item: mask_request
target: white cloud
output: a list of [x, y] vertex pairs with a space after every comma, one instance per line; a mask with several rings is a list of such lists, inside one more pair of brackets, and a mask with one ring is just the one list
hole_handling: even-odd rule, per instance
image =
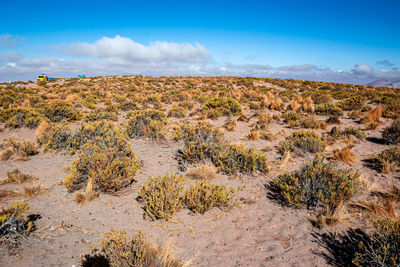
[[117, 36], [113, 38], [104, 37], [93, 43], [75, 43], [58, 46], [59, 51], [66, 53], [70, 56], [66, 57], [62, 54], [57, 57], [39, 57], [25, 58], [16, 52], [10, 51], [0, 53], [0, 81], [23, 80], [34, 80], [38, 73], [45, 73], [53, 77], [75, 77], [79, 74], [84, 74], [88, 76], [111, 75], [138, 75], [136, 74], [159, 76], [229, 76], [286, 78], [364, 84], [377, 80], [388, 79], [400, 79], [400, 69], [376, 69], [366, 64], [358, 64], [349, 70], [335, 70], [311, 64], [295, 65], [273, 67], [266, 64], [242, 64], [218, 63], [211, 60], [211, 55], [205, 47], [200, 44], [165, 42], [158, 41], [145, 45], [136, 42], [128, 38]]
[[12, 61], [17, 61], [21, 59], [22, 58], [21, 54], [18, 53], [14, 51], [8, 51], [4, 52], [0, 52], [0, 63], [7, 62], [5, 63]]
[[26, 42], [26, 39], [18, 35], [12, 35], [8, 33], [0, 35], [0, 46], [11, 47], [13, 47], [22, 44]]
[[117, 35], [114, 38], [104, 37], [93, 43], [73, 43], [67, 46], [64, 50], [67, 54], [78, 57], [112, 58], [117, 58], [125, 61], [136, 62], [204, 62], [210, 57], [210, 53], [201, 44], [197, 43], [193, 45], [189, 43], [180, 43], [160, 41], [151, 42], [148, 46], [138, 43], [128, 38]]

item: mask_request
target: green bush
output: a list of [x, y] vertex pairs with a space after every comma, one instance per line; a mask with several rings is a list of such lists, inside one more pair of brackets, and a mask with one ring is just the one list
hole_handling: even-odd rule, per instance
[[116, 121], [119, 119], [116, 112], [103, 111], [95, 110], [87, 114], [83, 117], [83, 121], [89, 122], [87, 121], [109, 120]]
[[73, 163], [70, 169], [70, 174], [68, 174], [64, 182], [69, 192], [78, 190], [87, 184], [87, 192], [114, 192], [128, 185], [134, 180], [134, 176], [139, 166], [135, 152], [130, 147], [127, 141], [126, 135], [118, 128], [110, 128], [106, 135], [99, 135], [92, 139], [87, 140], [78, 153], [78, 157]]
[[72, 152], [77, 149], [73, 144], [73, 140], [74, 136], [72, 131], [70, 127], [66, 125], [63, 124], [59, 125], [52, 125], [49, 130], [45, 131], [42, 135], [37, 138], [37, 141], [42, 148], [44, 152], [51, 151], [59, 151], [64, 150]]
[[285, 151], [298, 152], [302, 151], [315, 153], [318, 152], [322, 152], [324, 149], [324, 144], [321, 138], [318, 134], [313, 131], [307, 131], [301, 130], [293, 132], [290, 136], [285, 138], [285, 140], [280, 143], [279, 149], [282, 154]]
[[394, 100], [396, 101], [391, 101], [386, 105], [385, 105], [383, 109], [382, 116], [386, 118], [396, 119], [400, 119], [400, 104], [398, 100]]
[[322, 104], [320, 105], [316, 105], [315, 108], [315, 113], [319, 115], [328, 115], [335, 116], [340, 117], [338, 116], [343, 116], [343, 110], [337, 106], [332, 104]]
[[284, 117], [285, 122], [289, 124], [290, 127], [298, 127], [300, 124], [303, 117], [304, 116], [300, 113], [294, 112], [287, 112], [289, 113], [284, 113], [282, 116], [283, 119]]
[[220, 115], [230, 116], [233, 115], [239, 115], [242, 113], [242, 109], [239, 102], [237, 100], [230, 97], [216, 97], [208, 100], [203, 106], [203, 111], [216, 110], [218, 111]]
[[345, 201], [349, 200], [357, 191], [359, 187], [358, 174], [348, 170], [338, 168], [335, 164], [326, 162], [321, 155], [317, 155], [312, 161], [307, 161], [301, 169], [288, 174], [284, 174], [275, 179], [274, 182], [278, 189], [279, 193], [286, 203], [298, 207], [304, 207], [311, 208], [320, 205], [328, 207], [332, 210]]
[[17, 107], [15, 108], [11, 108], [0, 110], [0, 121], [4, 123], [6, 128], [19, 128], [21, 127], [36, 128], [45, 117], [36, 110], [38, 109], [31, 108]]
[[183, 107], [173, 107], [169, 110], [168, 115], [170, 117], [182, 118], [185, 117], [188, 111]]
[[130, 138], [147, 137], [156, 140], [165, 139], [165, 127], [167, 120], [165, 115], [163, 112], [155, 110], [148, 110], [144, 111], [138, 111], [127, 114], [128, 121], [126, 124], [126, 131]]
[[349, 111], [360, 110], [364, 107], [365, 101], [364, 97], [360, 96], [354, 96], [349, 98], [339, 101], [341, 102], [336, 103], [337, 106], [343, 110]]
[[361, 140], [362, 139], [366, 137], [366, 134], [360, 129], [358, 129], [352, 126], [348, 126], [343, 130], [337, 129], [336, 127], [332, 128], [331, 133], [331, 135], [337, 139], [343, 139], [349, 136], [353, 136]]
[[139, 201], [143, 202], [144, 206], [145, 216], [146, 216], [153, 220], [162, 219], [170, 220], [177, 211], [181, 208], [182, 204], [181, 198], [184, 188], [185, 180], [183, 176], [173, 175], [165, 175], [167, 176], [150, 177], [144, 184], [139, 192]]
[[355, 254], [355, 259], [354, 257], [353, 263], [358, 266], [385, 266], [396, 267], [400, 266], [400, 221], [393, 219], [383, 219], [375, 222], [375, 230], [371, 237], [365, 243], [361, 241], [358, 245], [358, 250]]
[[389, 126], [385, 128], [382, 134], [382, 137], [386, 144], [396, 144], [400, 143], [400, 120], [396, 120]]
[[43, 105], [43, 114], [52, 122], [59, 122], [64, 120], [69, 121], [71, 121], [80, 120], [81, 116], [80, 112], [76, 109], [74, 108], [68, 103], [64, 101], [58, 100], [60, 101], [57, 101], [46, 104]]
[[267, 173], [269, 169], [267, 157], [263, 153], [257, 152], [252, 148], [246, 148], [242, 145], [235, 145], [224, 139], [223, 134], [219, 131], [208, 127], [208, 126], [200, 124], [196, 126], [186, 126], [181, 129], [181, 134], [184, 141], [184, 147], [183, 152], [179, 150], [181, 159], [191, 163], [202, 161], [208, 159], [217, 167], [222, 171], [228, 174], [239, 172], [246, 173], [252, 173], [259, 170], [262, 173]]
[[400, 170], [400, 146], [393, 146], [386, 149], [380, 153], [372, 160], [373, 162], [373, 167], [374, 167], [380, 171], [385, 172]]
[[214, 185], [207, 181], [201, 181], [191, 186], [186, 190], [184, 195], [183, 200], [186, 206], [193, 212], [203, 214], [214, 207], [227, 207], [232, 205], [235, 192], [235, 189], [229, 189], [224, 185]]

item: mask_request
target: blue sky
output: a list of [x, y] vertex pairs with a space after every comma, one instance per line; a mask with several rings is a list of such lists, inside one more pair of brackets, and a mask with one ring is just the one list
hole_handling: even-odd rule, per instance
[[2, 14], [0, 18], [0, 81], [6, 81], [34, 79], [38, 71], [57, 77], [75, 77], [79, 72], [89, 75], [128, 74], [165, 75], [221, 75], [277, 77], [365, 83], [380, 79], [400, 79], [400, 22], [398, 18], [400, 11], [400, 1], [316, 0], [302, 1], [298, 0], [264, 1], [214, 1], [9, 1], [2, 3]]

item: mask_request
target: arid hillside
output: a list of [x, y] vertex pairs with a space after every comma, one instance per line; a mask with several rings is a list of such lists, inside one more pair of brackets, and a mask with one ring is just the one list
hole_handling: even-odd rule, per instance
[[75, 79], [61, 79], [38, 83], [20, 82], [0, 84], [0, 266], [332, 266], [400, 266], [400, 90], [392, 88], [294, 80], [226, 77], [165, 77], [119, 76]]

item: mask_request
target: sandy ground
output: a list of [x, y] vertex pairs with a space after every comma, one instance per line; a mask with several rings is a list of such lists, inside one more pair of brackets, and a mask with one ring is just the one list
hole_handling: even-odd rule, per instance
[[[28, 200], [31, 212], [41, 214], [42, 218], [37, 221], [38, 230], [31, 235], [28, 240], [22, 240], [19, 253], [0, 246], [0, 266], [70, 266], [77, 264], [79, 255], [88, 252], [89, 244], [98, 242], [106, 232], [113, 228], [133, 233], [140, 229], [146, 231], [149, 239], [158, 245], [169, 242], [175, 245], [179, 258], [192, 261], [195, 266], [327, 266], [325, 260], [318, 254], [323, 248], [317, 244], [312, 234], [317, 231], [307, 219], [307, 211], [284, 207], [267, 197], [266, 184], [281, 173], [299, 168], [307, 157], [296, 157], [281, 171], [275, 169], [266, 176], [262, 175], [230, 177], [220, 174], [212, 183], [225, 184], [234, 187], [243, 186], [244, 190], [237, 197], [245, 200], [228, 212], [214, 209], [202, 215], [194, 215], [184, 208], [177, 214], [172, 222], [152, 221], [143, 218], [143, 211], [140, 204], [136, 200], [138, 190], [149, 176], [179, 173], [177, 162], [173, 157], [176, 150], [182, 147], [182, 143], [170, 141], [166, 144], [151, 143], [151, 141], [134, 139], [130, 141], [142, 165], [135, 178], [136, 182], [116, 195], [104, 194], [92, 201], [88, 201], [81, 205], [73, 201], [73, 194], [69, 193], [61, 183], [68, 172], [67, 168], [71, 165], [76, 156], [59, 154], [45, 153], [30, 157], [29, 161], [0, 161], [0, 177], [5, 177], [7, 172], [18, 168], [24, 173], [36, 176], [42, 184], [48, 186], [47, 192]], [[354, 145], [353, 151], [358, 155], [358, 160], [351, 166], [372, 182], [387, 186], [399, 182], [395, 174], [383, 176], [365, 166], [363, 161], [373, 153], [381, 151], [387, 147], [379, 143], [382, 129], [389, 123], [385, 121], [377, 130], [368, 131], [367, 139]], [[261, 140], [253, 141], [243, 140], [243, 136], [249, 133], [251, 123], [238, 122], [238, 128], [233, 132], [225, 132], [228, 139], [259, 149], [273, 148], [284, 138], [284, 134], [272, 142]], [[0, 134], [0, 141], [13, 136], [34, 141], [34, 130], [26, 129], [11, 130], [6, 130]], [[273, 165], [281, 157], [275, 150], [266, 153]], [[274, 133], [284, 128], [282, 124], [274, 122], [269, 127]], [[22, 190], [22, 186], [14, 185], [1, 185], [2, 189]], [[24, 198], [18, 197], [3, 200], [2, 206]], [[209, 122], [220, 127], [226, 118]], [[341, 127], [355, 123], [348, 119], [342, 119], [343, 123]], [[285, 128], [285, 133], [289, 135], [292, 129]], [[339, 231], [343, 226], [338, 226], [332, 231]]]

